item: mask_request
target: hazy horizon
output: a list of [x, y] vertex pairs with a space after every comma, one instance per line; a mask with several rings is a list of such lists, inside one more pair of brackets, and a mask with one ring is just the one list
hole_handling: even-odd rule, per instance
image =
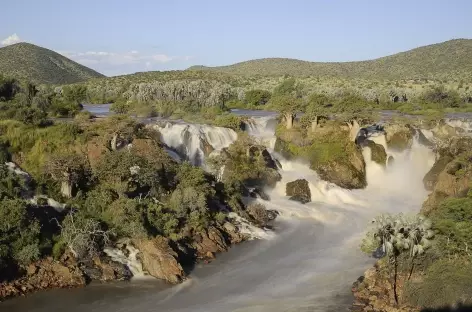
[[242, 1], [235, 3], [176, 1], [172, 3], [144, 0], [127, 3], [112, 1], [96, 1], [86, 0], [77, 5], [56, 0], [48, 0], [41, 3], [29, 0], [19, 0], [8, 5], [4, 11], [4, 17], [0, 22], [0, 41], [2, 46], [24, 41], [56, 51], [82, 64], [109, 76], [145, 71], [184, 69], [194, 65], [215, 66], [228, 65], [253, 59], [268, 58], [290, 58], [318, 62], [339, 62], [369, 60], [453, 39], [472, 38], [472, 22], [467, 15], [472, 9], [472, 2], [459, 0], [445, 2], [420, 0], [412, 3], [404, 0], [393, 3], [378, 3], [365, 0], [354, 3], [347, 1], [326, 2], [297, 0], [291, 1]]

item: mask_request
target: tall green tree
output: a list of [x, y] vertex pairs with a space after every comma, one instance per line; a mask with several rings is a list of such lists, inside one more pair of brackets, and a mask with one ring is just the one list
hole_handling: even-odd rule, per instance
[[325, 95], [321, 94], [312, 94], [309, 98], [305, 112], [307, 117], [311, 123], [311, 131], [315, 133], [321, 118], [328, 118], [331, 111], [332, 105], [329, 98]]
[[287, 129], [291, 129], [293, 126], [293, 122], [296, 116], [296, 113], [300, 111], [301, 107], [301, 100], [291, 95], [280, 95], [274, 96], [271, 100], [271, 104], [273, 108], [280, 112], [285, 123]]

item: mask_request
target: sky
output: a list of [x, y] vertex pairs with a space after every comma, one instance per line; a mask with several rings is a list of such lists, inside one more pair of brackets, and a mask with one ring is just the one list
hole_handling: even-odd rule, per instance
[[404, 51], [420, 46], [441, 42], [456, 38], [472, 38], [472, 1], [468, 0], [384, 0], [208, 0], [135, 0], [131, 1], [119, 0], [16, 0], [3, 2], [0, 23], [0, 46], [25, 41], [53, 50], [109, 76], [140, 71], [185, 69], [193, 65], [227, 65], [251, 59], [270, 57], [284, 57], [315, 61], [351, 61], [371, 59]]

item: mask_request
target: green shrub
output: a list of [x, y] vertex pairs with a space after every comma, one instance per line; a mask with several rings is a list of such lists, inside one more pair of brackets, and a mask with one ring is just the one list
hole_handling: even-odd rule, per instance
[[455, 254], [466, 255], [469, 253], [472, 246], [472, 198], [468, 197], [466, 198], [449, 198], [443, 201], [436, 210], [432, 212], [431, 217], [434, 223], [434, 227], [440, 238], [441, 249], [448, 255], [457, 255]]
[[439, 308], [452, 306], [458, 303], [466, 304], [472, 304], [472, 280], [469, 273], [472, 272], [472, 264], [468, 261], [460, 259], [454, 260], [443, 259], [436, 262], [429, 267], [420, 281], [412, 281], [406, 284], [404, 294], [405, 302], [414, 306], [432, 308]]

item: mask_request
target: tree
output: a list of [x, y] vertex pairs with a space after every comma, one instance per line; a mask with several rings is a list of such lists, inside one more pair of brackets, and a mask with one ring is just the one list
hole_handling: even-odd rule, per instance
[[361, 246], [362, 250], [367, 253], [372, 254], [380, 251], [382, 255], [387, 257], [390, 271], [392, 287], [395, 301], [398, 305], [397, 281], [398, 283], [398, 270], [401, 257], [404, 256], [409, 260], [410, 271], [409, 269], [408, 280], [413, 272], [416, 257], [422, 254], [431, 244], [429, 240], [435, 235], [431, 228], [431, 222], [427, 219], [421, 216], [410, 217], [400, 214], [395, 216], [389, 215], [382, 215], [373, 220], [374, 229], [367, 234]]
[[85, 100], [87, 96], [87, 87], [82, 85], [76, 85], [72, 86], [67, 86], [63, 87], [62, 92], [62, 94], [66, 102], [70, 103], [79, 104]]
[[75, 153], [65, 154], [53, 155], [46, 165], [46, 172], [55, 180], [61, 183], [61, 192], [64, 197], [71, 198], [75, 195], [77, 187], [86, 185], [91, 175], [91, 169], [84, 155], [80, 155]]
[[0, 200], [0, 270], [12, 262], [16, 265], [27, 265], [33, 261], [38, 260], [40, 255], [40, 233], [41, 227], [37, 220], [28, 214], [27, 204], [25, 201], [17, 199]]
[[272, 97], [271, 102], [272, 107], [282, 114], [283, 120], [286, 124], [286, 129], [291, 129], [293, 126], [293, 122], [297, 112], [299, 111], [301, 104], [300, 100], [290, 95], [280, 95]]
[[341, 120], [345, 122], [348, 127], [350, 131], [350, 140], [354, 142], [360, 129], [360, 124], [370, 121], [372, 116], [371, 103], [367, 102], [366, 99], [358, 95], [348, 92], [341, 97], [333, 106], [331, 109], [336, 118]]
[[80, 259], [88, 257], [92, 258], [100, 253], [101, 247], [109, 244], [111, 232], [102, 229], [100, 223], [96, 220], [91, 218], [87, 218], [81, 215], [71, 212], [66, 217], [62, 223], [57, 222], [59, 227], [61, 228], [61, 238], [72, 253], [77, 259]]
[[310, 119], [311, 125], [311, 132], [315, 132], [319, 123], [321, 118], [327, 119], [329, 114], [330, 109], [332, 106], [328, 97], [322, 94], [313, 94], [309, 97], [308, 104], [306, 110], [306, 118]]
[[268, 91], [259, 89], [255, 89], [253, 90], [247, 91], [245, 95], [245, 101], [247, 105], [253, 106], [257, 106], [264, 105], [269, 101], [271, 97], [271, 93]]

